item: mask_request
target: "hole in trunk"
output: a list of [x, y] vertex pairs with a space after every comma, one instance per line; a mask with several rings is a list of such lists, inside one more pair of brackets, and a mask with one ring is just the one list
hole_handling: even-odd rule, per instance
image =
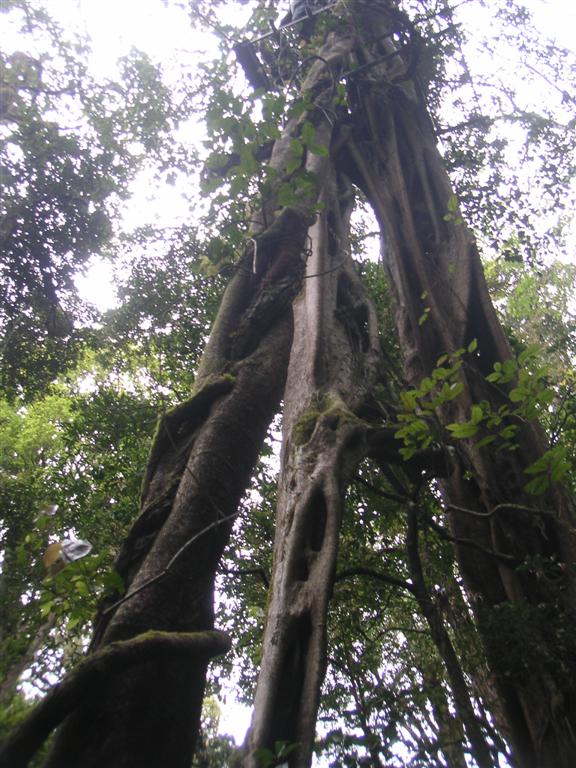
[[325, 498], [323, 492], [318, 489], [315, 492], [310, 504], [309, 513], [309, 546], [312, 551], [317, 552], [321, 550], [323, 544], [325, 533], [327, 516], [327, 512]]
[[307, 556], [304, 546], [303, 548], [302, 546], [298, 559], [293, 562], [292, 569], [292, 579], [295, 581], [307, 581], [309, 576], [309, 570]]

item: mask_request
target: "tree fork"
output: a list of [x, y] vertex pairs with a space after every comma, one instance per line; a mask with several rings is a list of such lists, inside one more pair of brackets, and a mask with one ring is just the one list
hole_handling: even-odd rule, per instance
[[[142, 511], [117, 560], [127, 590], [124, 598], [102, 607], [95, 628], [92, 651], [151, 630], [188, 633], [213, 629], [213, 594], [215, 574], [232, 526], [230, 521], [248, 484], [268, 427], [278, 407], [284, 385], [292, 335], [291, 303], [302, 282], [308, 228], [314, 220], [318, 193], [328, 166], [327, 157], [306, 151], [302, 168], [317, 179], [319, 185], [291, 207], [282, 207], [273, 193], [265, 200], [244, 257], [226, 291], [198, 372], [196, 397], [168, 415], [161, 424], [151, 456], [141, 503]], [[174, 659], [119, 672], [107, 683], [106, 694], [89, 700], [68, 717], [59, 731], [45, 768], [70, 768], [74, 766], [120, 768], [127, 760], [144, 768], [163, 766], [188, 768], [198, 732], [207, 661]], [[336, 74], [352, 42], [341, 37], [313, 63], [302, 87], [306, 100], [306, 110], [289, 119], [273, 149], [270, 164], [281, 180], [290, 180], [291, 143], [307, 118], [315, 122], [317, 141], [326, 146], [331, 144], [332, 122], [326, 117], [335, 97]], [[209, 529], [209, 542], [199, 534]]]

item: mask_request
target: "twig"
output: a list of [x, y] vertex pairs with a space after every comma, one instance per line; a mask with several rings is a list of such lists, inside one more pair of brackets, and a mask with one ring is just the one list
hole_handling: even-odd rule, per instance
[[357, 475], [355, 476], [354, 481], [359, 483], [378, 496], [387, 500], [393, 501], [404, 504], [408, 501], [408, 498], [394, 493], [381, 490], [377, 488], [368, 481]]
[[208, 525], [185, 542], [172, 557], [162, 571], [144, 582], [139, 586], [121, 598], [103, 611], [102, 614], [104, 616], [111, 612], [148, 587], [162, 579], [167, 575], [174, 564], [191, 545], [205, 534], [214, 528], [232, 519], [238, 515], [237, 511], [229, 515], [219, 519]]
[[511, 563], [520, 564], [518, 558], [504, 553], [498, 552], [482, 545], [470, 539], [465, 539], [454, 536], [444, 529], [444, 527], [437, 523], [427, 515], [426, 521], [435, 532], [444, 540], [464, 546], [468, 546], [509, 564]]
[[553, 511], [547, 510], [540, 510], [520, 504], [513, 503], [500, 503], [490, 510], [486, 512], [478, 511], [452, 504], [446, 504], [446, 509], [459, 512], [473, 516], [483, 518], [490, 518], [502, 510], [509, 510], [530, 513], [536, 515], [542, 515], [556, 517], [556, 515]]

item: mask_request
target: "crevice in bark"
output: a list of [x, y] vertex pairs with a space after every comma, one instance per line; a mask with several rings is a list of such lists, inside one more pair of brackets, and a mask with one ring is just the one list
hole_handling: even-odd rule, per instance
[[321, 489], [316, 489], [310, 504], [311, 518], [311, 522], [308, 537], [309, 546], [312, 552], [320, 552], [324, 541], [327, 521], [327, 509], [323, 493]]
[[303, 690], [310, 642], [312, 635], [312, 627], [310, 615], [307, 611], [292, 621], [285, 629], [286, 637], [284, 641], [286, 646], [275, 695], [275, 701], [271, 704], [276, 714], [271, 722], [270, 743], [274, 744], [278, 741], [295, 742], [298, 726], [298, 715], [301, 708], [301, 701]]

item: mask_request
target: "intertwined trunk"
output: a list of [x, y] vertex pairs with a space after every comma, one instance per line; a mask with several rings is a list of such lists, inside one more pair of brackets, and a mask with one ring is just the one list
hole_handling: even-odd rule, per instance
[[[468, 421], [472, 405], [484, 401], [495, 411], [507, 401], [507, 393], [486, 380], [496, 363], [510, 358], [510, 351], [487, 292], [480, 259], [473, 238], [458, 216], [446, 216], [453, 193], [417, 83], [407, 77], [411, 62], [394, 53], [389, 36], [399, 19], [387, 1], [368, 5], [357, 3], [354, 19], [359, 36], [350, 60], [366, 67], [364, 75], [350, 79], [349, 95], [351, 112], [342, 131], [335, 167], [345, 169], [367, 196], [380, 223], [384, 257], [396, 303], [396, 322], [408, 380], [414, 387], [435, 369], [437, 358], [477, 343], [478, 353], [469, 355], [462, 369], [463, 395], [437, 411], [440, 424]], [[576, 646], [573, 639], [575, 542], [572, 505], [556, 490], [537, 500], [525, 492], [526, 470], [548, 447], [538, 425], [517, 420], [517, 447], [512, 451], [490, 447], [478, 448], [474, 440], [462, 440], [448, 453], [450, 470], [442, 485], [454, 536], [459, 540], [476, 542], [477, 548], [457, 544], [460, 565], [475, 611], [507, 721], [506, 730], [520, 766], [571, 766], [576, 758], [575, 707]], [[296, 509], [313, 526], [316, 504], [296, 504], [310, 486], [310, 479], [293, 472], [303, 455], [293, 456], [291, 433], [299, 426], [287, 415], [282, 489], [289, 481], [291, 493], [282, 492], [278, 515], [275, 574], [251, 744], [272, 746], [272, 738], [299, 741], [301, 745], [289, 765], [304, 766], [310, 735], [299, 729], [305, 706], [299, 686], [308, 680], [308, 666], [316, 651], [303, 658], [303, 644], [293, 651], [292, 640], [283, 646], [281, 629], [294, 611], [293, 591], [306, 591], [307, 578], [286, 566], [307, 552], [289, 530]], [[289, 694], [280, 687], [291, 716], [270, 712], [276, 701], [269, 689], [277, 684], [270, 670], [289, 669], [295, 652], [298, 661]], [[313, 447], [313, 467], [330, 460], [332, 442], [325, 438]], [[329, 591], [333, 571], [327, 568], [322, 596]], [[309, 624], [300, 637], [309, 638]], [[346, 477], [340, 474], [341, 494]], [[329, 334], [322, 341], [329, 348]]]
[[[576, 756], [576, 738], [571, 725], [576, 719], [574, 680], [576, 651], [570, 628], [574, 619], [574, 591], [573, 570], [575, 543], [571, 505], [557, 491], [538, 499], [525, 493], [526, 470], [548, 447], [538, 425], [518, 422], [516, 450], [497, 450], [497, 444], [478, 449], [474, 440], [460, 440], [452, 454], [450, 475], [442, 484], [454, 536], [481, 544], [485, 551], [458, 546], [459, 564], [476, 608], [480, 628], [508, 718], [509, 735], [521, 766], [572, 765]], [[471, 405], [485, 401], [496, 411], [506, 400], [506, 393], [485, 380], [495, 363], [510, 358], [510, 352], [487, 292], [477, 248], [464, 224], [445, 216], [448, 200], [453, 194], [422, 105], [399, 91], [383, 101], [375, 91], [368, 88], [362, 99], [365, 119], [358, 122], [350, 152], [357, 161], [360, 182], [371, 202], [382, 226], [385, 261], [395, 295], [397, 328], [405, 357], [407, 378], [414, 387], [435, 368], [437, 358], [478, 341], [478, 354], [468, 356], [462, 370], [464, 393], [437, 413], [442, 424], [470, 419]]]
[[[140, 514], [123, 546], [116, 566], [127, 587], [122, 598], [101, 606], [90, 650], [95, 655], [136, 638], [146, 643], [149, 630], [161, 631], [164, 646], [170, 646], [169, 635], [190, 639], [190, 653], [156, 655], [148, 663], [142, 654], [124, 668], [99, 678], [73, 677], [64, 682], [58, 717], [73, 707], [57, 736], [46, 768], [138, 765], [144, 768], [189, 766], [198, 729], [208, 660], [223, 650], [221, 634], [214, 632], [212, 653], [208, 642], [214, 622], [213, 595], [215, 574], [239, 504], [248, 485], [267, 430], [282, 397], [293, 334], [292, 302], [302, 286], [308, 235], [329, 170], [329, 158], [323, 154], [304, 153], [301, 170], [316, 178], [316, 186], [290, 208], [277, 204], [274, 193], [265, 200], [242, 261], [224, 297], [198, 376], [194, 397], [161, 418], [143, 486]], [[351, 37], [333, 38], [301, 86], [311, 106], [289, 119], [273, 150], [270, 166], [277, 172], [279, 183], [290, 183], [291, 141], [300, 134], [305, 119], [315, 122], [317, 141], [329, 147], [334, 123], [325, 117], [332, 108], [344, 57], [350, 49]], [[1, 766], [25, 765], [34, 748], [27, 728], [0, 755]], [[46, 718], [39, 712], [37, 734], [44, 734]], [[206, 639], [197, 653], [194, 635]], [[85, 697], [75, 695], [80, 684], [86, 686]]]

